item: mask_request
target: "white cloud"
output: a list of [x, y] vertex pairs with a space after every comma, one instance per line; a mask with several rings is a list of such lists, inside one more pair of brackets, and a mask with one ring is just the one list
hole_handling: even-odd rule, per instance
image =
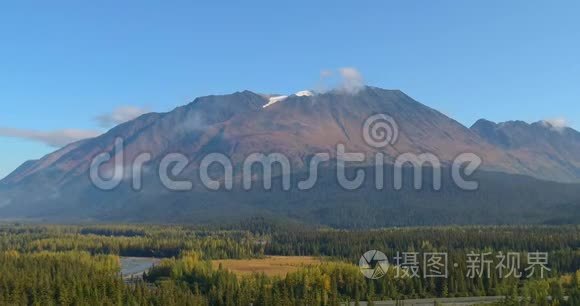
[[[355, 94], [363, 88], [365, 84], [364, 79], [362, 75], [356, 68], [350, 67], [342, 67], [335, 71], [326, 69], [320, 72], [321, 84], [319, 85], [320, 91], [325, 92], [329, 88], [341, 91], [352, 94]], [[332, 86], [327, 86], [329, 80], [334, 81]]]
[[364, 86], [364, 82], [363, 78], [361, 74], [357, 69], [350, 67], [339, 68], [340, 77], [342, 78], [340, 88], [341, 89], [349, 93], [355, 93], [361, 90]]
[[564, 118], [554, 118], [550, 119], [542, 120], [542, 122], [545, 126], [550, 128], [553, 130], [560, 132], [564, 131], [569, 125], [568, 120]]
[[61, 147], [76, 141], [95, 137], [102, 133], [91, 130], [67, 129], [48, 131], [42, 131], [23, 129], [0, 127], [0, 136], [27, 139], [41, 142], [53, 147]]
[[100, 126], [104, 128], [109, 128], [117, 125], [134, 119], [144, 114], [149, 112], [149, 110], [145, 108], [133, 106], [122, 106], [115, 109], [111, 112], [97, 116], [96, 119]]
[[[92, 138], [102, 134], [102, 132], [95, 130], [69, 129], [63, 129], [48, 131], [42, 131], [30, 129], [25, 129], [5, 127], [0, 127], [0, 136], [26, 139], [40, 142], [53, 147], [62, 147], [66, 145], [83, 139]], [[148, 112], [148, 109], [132, 106], [124, 106], [114, 109], [112, 112], [100, 115], [95, 118], [99, 125], [104, 128], [108, 128], [134, 119], [143, 114]]]

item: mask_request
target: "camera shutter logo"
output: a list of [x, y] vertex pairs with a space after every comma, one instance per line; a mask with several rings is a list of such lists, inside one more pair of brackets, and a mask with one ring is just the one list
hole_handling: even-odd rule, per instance
[[376, 250], [371, 250], [364, 253], [361, 257], [359, 261], [359, 267], [362, 273], [366, 278], [373, 279], [378, 279], [383, 277], [387, 272], [389, 266], [388, 259], [386, 255], [380, 251]]

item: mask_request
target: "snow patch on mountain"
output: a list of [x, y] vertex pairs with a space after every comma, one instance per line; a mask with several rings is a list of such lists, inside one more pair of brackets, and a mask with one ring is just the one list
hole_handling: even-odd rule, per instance
[[302, 90], [304, 91], [300, 91], [294, 94], [297, 96], [312, 96], [314, 95], [313, 92], [306, 90]]
[[[269, 97], [268, 102], [267, 104], [263, 105], [263, 108], [265, 108], [280, 101], [284, 100], [289, 97], [286, 95], [282, 95], [278, 96], [273, 96]], [[306, 90], [301, 91], [297, 92], [293, 95], [300, 96], [312, 96], [314, 95], [313, 92]]]
[[265, 108], [275, 103], [283, 100], [287, 98], [289, 96], [282, 95], [284, 96], [277, 96], [269, 97], [269, 100], [267, 104], [263, 105], [263, 108]]

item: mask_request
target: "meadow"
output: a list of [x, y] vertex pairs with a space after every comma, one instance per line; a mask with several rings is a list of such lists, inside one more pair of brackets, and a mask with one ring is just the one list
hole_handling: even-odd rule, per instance
[[270, 277], [275, 276], [284, 277], [291, 272], [295, 272], [301, 268], [302, 268], [320, 265], [323, 261], [323, 259], [319, 257], [305, 256], [267, 256], [263, 258], [245, 259], [232, 259], [212, 260], [212, 265], [216, 270], [221, 266], [223, 268], [233, 272], [239, 275], [250, 275], [256, 273], [262, 273]]

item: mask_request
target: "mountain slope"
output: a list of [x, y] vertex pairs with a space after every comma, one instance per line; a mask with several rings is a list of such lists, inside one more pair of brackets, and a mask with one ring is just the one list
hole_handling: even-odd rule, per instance
[[423, 153], [428, 152], [435, 154], [444, 162], [451, 162], [459, 153], [470, 152], [479, 154], [486, 162], [485, 167], [492, 170], [520, 173], [518, 169], [513, 168], [510, 159], [501, 151], [483, 141], [474, 133], [460, 124], [438, 112], [415, 101], [400, 91], [368, 87], [354, 95], [334, 92], [313, 96], [291, 96], [276, 104], [263, 108], [268, 102], [267, 97], [247, 91], [229, 95], [201, 97], [189, 104], [164, 114], [151, 113], [121, 125], [98, 137], [65, 147], [31, 166], [34, 172], [19, 171], [3, 180], [3, 184], [15, 184], [29, 177], [42, 176], [44, 170], [54, 169], [59, 181], [82, 175], [88, 170], [91, 158], [101, 152], [113, 152], [114, 139], [119, 136], [125, 141], [125, 167], [141, 152], [150, 152], [155, 160], [170, 152], [182, 152], [196, 160], [205, 153], [212, 152], [226, 153], [236, 164], [253, 152], [277, 152], [286, 154], [294, 164], [304, 164], [306, 157], [319, 152], [329, 152], [333, 158], [337, 144], [343, 143], [349, 150], [371, 154], [378, 150], [366, 144], [362, 136], [362, 126], [367, 117], [379, 113], [385, 113], [393, 117], [399, 125], [400, 136], [396, 144], [382, 150], [392, 159], [403, 152]]
[[570, 128], [556, 127], [547, 122], [543, 121], [530, 124], [520, 121], [512, 121], [497, 124], [483, 119], [475, 123], [470, 129], [490, 143], [502, 149], [521, 165], [533, 173], [541, 174], [542, 178], [558, 181], [577, 181], [580, 176], [580, 133]]

